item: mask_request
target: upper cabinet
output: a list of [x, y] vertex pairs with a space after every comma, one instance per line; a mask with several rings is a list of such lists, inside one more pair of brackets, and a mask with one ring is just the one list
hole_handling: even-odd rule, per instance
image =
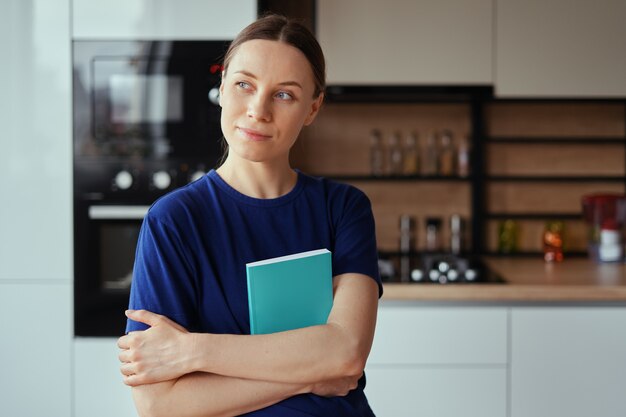
[[567, 0], [497, 0], [496, 15], [495, 90], [499, 97], [626, 97], [626, 0], [571, 1]]
[[253, 0], [234, 0], [228, 1], [206, 0], [185, 0], [183, 3], [169, 0], [109, 0], [105, 2], [95, 2], [91, 0], [73, 0], [72, 5], [72, 26], [74, 39], [232, 39], [242, 29], [256, 18], [257, 10], [257, 2]]
[[423, 0], [419, 1], [399, 0], [388, 2], [377, 0], [317, 0], [316, 31], [327, 60], [328, 85], [343, 85], [472, 85], [493, 83], [492, 71], [493, 7], [492, 0], [459, 1], [455, 0]]

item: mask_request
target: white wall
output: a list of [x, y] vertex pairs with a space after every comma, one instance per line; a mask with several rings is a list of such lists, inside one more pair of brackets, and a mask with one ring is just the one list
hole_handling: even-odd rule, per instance
[[0, 114], [0, 330], [1, 338], [0, 416], [65, 416], [71, 415], [72, 261], [71, 194], [71, 85], [69, 0], [0, 0], [0, 7]]

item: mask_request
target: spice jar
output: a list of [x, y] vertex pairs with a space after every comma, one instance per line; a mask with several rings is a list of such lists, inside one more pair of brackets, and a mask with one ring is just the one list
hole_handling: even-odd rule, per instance
[[441, 223], [442, 223], [440, 218], [432, 217], [426, 218], [426, 250], [430, 252], [437, 252], [441, 251], [441, 235], [440, 237]]
[[399, 247], [401, 256], [400, 257], [400, 282], [409, 282], [411, 271], [411, 252], [414, 251], [416, 238], [415, 233], [415, 222], [413, 217], [407, 214], [400, 216], [400, 232]]
[[370, 133], [370, 171], [371, 175], [376, 176], [380, 176], [384, 175], [384, 164], [385, 156], [384, 149], [381, 132], [377, 129], [373, 129]]
[[518, 226], [515, 220], [508, 219], [503, 221], [499, 224], [498, 231], [498, 252], [504, 254], [509, 254], [513, 253], [517, 251], [518, 231]]
[[455, 175], [456, 171], [456, 153], [454, 147], [453, 140], [453, 136], [452, 132], [448, 130], [444, 130], [441, 134], [441, 143], [439, 157], [439, 174], [443, 176], [451, 176]]
[[561, 221], [551, 221], [546, 223], [543, 235], [543, 246], [544, 260], [547, 262], [561, 262], [563, 259], [563, 249], [564, 223]]
[[389, 162], [388, 160], [389, 173], [392, 175], [402, 175], [403, 171], [403, 156], [402, 147], [400, 141], [400, 136], [399, 132], [394, 132], [389, 139], [388, 148], [388, 152]]
[[419, 161], [418, 138], [418, 134], [415, 132], [411, 132], [407, 137], [405, 142], [403, 164], [403, 171], [404, 175], [415, 175], [419, 174]]

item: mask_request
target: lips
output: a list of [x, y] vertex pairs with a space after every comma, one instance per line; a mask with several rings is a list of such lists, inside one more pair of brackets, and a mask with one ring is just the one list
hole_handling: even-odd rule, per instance
[[252, 141], [263, 141], [268, 140], [273, 136], [265, 134], [263, 132], [252, 129], [240, 127], [238, 127], [239, 131], [243, 134], [244, 137]]

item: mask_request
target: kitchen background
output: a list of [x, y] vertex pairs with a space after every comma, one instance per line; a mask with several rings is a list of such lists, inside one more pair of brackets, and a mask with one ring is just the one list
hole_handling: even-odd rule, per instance
[[[586, 257], [587, 227], [581, 215], [581, 197], [592, 192], [626, 192], [626, 0], [581, 1], [463, 0], [378, 1], [370, 0], [265, 1], [81, 0], [0, 0], [0, 127], [0, 196], [0, 322], [2, 363], [0, 385], [0, 416], [135, 416], [129, 389], [120, 382], [115, 337], [77, 337], [74, 328], [72, 42], [100, 40], [193, 40], [230, 39], [262, 10], [275, 10], [301, 18], [316, 31], [328, 59], [329, 98], [315, 124], [304, 131], [294, 153], [294, 164], [306, 171], [352, 182], [370, 195], [376, 218], [380, 250], [392, 260], [399, 249], [399, 217], [409, 214], [415, 223], [413, 252], [427, 249], [426, 218], [441, 218], [441, 242], [450, 242], [449, 218], [456, 213], [464, 219], [468, 234], [464, 252], [481, 255], [508, 283], [483, 286], [421, 286], [414, 284], [387, 284], [380, 310], [376, 341], [368, 365], [368, 397], [380, 416], [625, 416], [626, 352], [626, 269], [623, 264], [593, 264]], [[422, 164], [397, 171], [373, 172], [372, 150], [374, 129], [380, 130], [384, 160], [389, 159], [391, 137], [398, 131], [401, 144], [414, 132]], [[468, 171], [427, 172], [428, 136], [449, 130], [455, 149], [468, 145]], [[543, 262], [541, 237], [547, 220], [563, 220], [566, 232], [565, 260], [557, 265]], [[513, 221], [519, 233], [516, 250], [503, 256], [499, 234], [506, 220]]]

